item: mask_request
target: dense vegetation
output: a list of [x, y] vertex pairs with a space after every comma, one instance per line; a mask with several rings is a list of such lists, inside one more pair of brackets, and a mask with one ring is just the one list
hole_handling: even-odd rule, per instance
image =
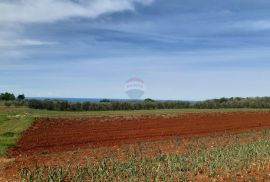
[[10, 105], [18, 106], [22, 106], [26, 105], [25, 99], [25, 95], [23, 94], [17, 96], [17, 97], [12, 93], [4, 92], [6, 93], [0, 93], [0, 101], [4, 101], [6, 107], [7, 106], [12, 106]]
[[[27, 105], [31, 108], [38, 109], [57, 110], [62, 111], [93, 111], [116, 110], [139, 110], [162, 109], [181, 109], [185, 108], [210, 109], [235, 108], [270, 108], [270, 97], [259, 97], [257, 98], [225, 98], [209, 100], [198, 102], [176, 101], [158, 101], [150, 100], [152, 101], [147, 100], [143, 101], [131, 102], [110, 101], [96, 103], [90, 102], [71, 102], [55, 100], [31, 100], [27, 101]], [[21, 102], [16, 101], [15, 104], [20, 105]]]
[[270, 97], [264, 97], [244, 98], [236, 97], [228, 98], [214, 99], [196, 102], [180, 101], [156, 101], [152, 99], [148, 98], [143, 101], [113, 101], [108, 99], [104, 99], [99, 102], [70, 102], [62, 100], [52, 100], [48, 99], [42, 100], [35, 99], [25, 100], [25, 95], [19, 95], [16, 100], [15, 94], [7, 93], [2, 93], [0, 96], [0, 100], [4, 100], [7, 107], [12, 105], [17, 106], [26, 106], [30, 108], [37, 109], [41, 109], [63, 111], [95, 111], [118, 110], [140, 110], [163, 109], [182, 109], [186, 108], [203, 109], [212, 109], [235, 108], [251, 108], [255, 109], [264, 108], [270, 108]]
[[95, 111], [116, 110], [139, 110], [160, 109], [173, 109], [188, 108], [189, 106], [189, 102], [183, 102], [179, 101], [175, 102], [115, 102], [102, 102], [98, 103], [88, 102], [69, 102], [65, 101], [47, 100], [29, 100], [27, 105], [31, 108], [38, 109], [56, 110], [67, 111]]
[[215, 99], [198, 102], [196, 104], [195, 103], [193, 107], [203, 109], [210, 109], [229, 108], [270, 108], [270, 97], [263, 97], [245, 98], [236, 97], [234, 98], [227, 98]]
[[11, 93], [5, 92], [7, 93], [1, 93], [0, 96], [0, 100], [6, 100], [4, 101], [15, 100], [16, 99], [15, 95]]

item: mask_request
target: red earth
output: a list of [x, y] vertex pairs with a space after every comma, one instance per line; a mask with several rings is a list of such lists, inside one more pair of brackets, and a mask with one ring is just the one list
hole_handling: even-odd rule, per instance
[[51, 152], [58, 152], [71, 150], [79, 148], [83, 148], [109, 146], [113, 146], [119, 144], [131, 143], [139, 141], [145, 141], [162, 139], [167, 137], [176, 136], [196, 136], [213, 134], [227, 131], [228, 132], [235, 132], [249, 130], [253, 130], [270, 127], [270, 111], [263, 111], [257, 112], [253, 112], [229, 112], [207, 113], [196, 113], [180, 114], [176, 116], [167, 117], [163, 116], [148, 116], [138, 117], [130, 119], [122, 117], [109, 118], [107, 117], [102, 118], [98, 117], [92, 118], [68, 118], [42, 119], [35, 121], [33, 125], [23, 133], [16, 146], [9, 150], [9, 156], [13, 157], [22, 154], [29, 154], [38, 152], [42, 152], [46, 153]]

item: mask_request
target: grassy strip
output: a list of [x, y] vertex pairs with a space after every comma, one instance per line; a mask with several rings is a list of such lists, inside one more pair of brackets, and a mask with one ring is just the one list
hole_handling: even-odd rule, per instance
[[3, 113], [0, 112], [0, 156], [2, 156], [4, 155], [7, 148], [16, 144], [16, 142], [18, 139], [20, 135], [20, 133], [27, 129], [27, 128], [31, 126], [33, 119], [33, 118], [28, 116], [11, 114]]
[[154, 158], [146, 157], [141, 157], [135, 152], [128, 152], [128, 160], [123, 161], [106, 158], [97, 162], [89, 162], [84, 166], [77, 166], [75, 169], [71, 167], [45, 167], [47, 166], [37, 167], [33, 170], [23, 167], [20, 171], [20, 176], [22, 181], [89, 181], [160, 181], [184, 181], [191, 180], [199, 174], [207, 175], [208, 178], [214, 178], [220, 175], [225, 176], [229, 173], [235, 173], [241, 170], [243, 170], [254, 163], [260, 167], [263, 163], [262, 162], [270, 159], [270, 140], [263, 140], [245, 144], [237, 144], [225, 148], [217, 147], [210, 149], [200, 149], [196, 151], [192, 151], [182, 154], [170, 154], [158, 153]]
[[27, 115], [33, 117], [74, 117], [95, 116], [130, 116], [151, 115], [162, 115], [188, 113], [214, 112], [226, 112], [257, 111], [270, 111], [270, 109], [251, 109], [245, 108], [247, 109], [176, 109], [144, 110], [140, 110], [118, 111], [52, 111], [44, 110], [32, 109], [25, 107], [6, 107], [0, 104], [0, 114], [3, 113], [16, 115], [17, 114], [22, 114]]

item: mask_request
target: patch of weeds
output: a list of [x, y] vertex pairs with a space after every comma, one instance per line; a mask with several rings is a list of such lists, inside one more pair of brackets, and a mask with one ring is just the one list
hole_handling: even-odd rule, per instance
[[1, 136], [6, 137], [13, 137], [17, 134], [13, 132], [6, 132], [2, 134], [1, 135]]

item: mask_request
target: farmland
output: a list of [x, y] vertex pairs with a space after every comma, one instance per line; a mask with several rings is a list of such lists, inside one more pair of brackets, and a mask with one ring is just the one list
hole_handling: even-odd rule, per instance
[[238, 109], [207, 110], [190, 109], [123, 111], [75, 112], [36, 110], [23, 107], [8, 107], [1, 106], [0, 117], [0, 146], [2, 158], [0, 160], [0, 180], [23, 181], [125, 181], [188, 181], [192, 180], [201, 181], [216, 180], [220, 181], [265, 180], [269, 179], [270, 161], [270, 114], [270, 110]]
[[270, 40], [270, 0], [233, 0], [229, 1], [207, 0], [55, 0], [0, 0], [0, 182], [258, 182], [270, 182]]

